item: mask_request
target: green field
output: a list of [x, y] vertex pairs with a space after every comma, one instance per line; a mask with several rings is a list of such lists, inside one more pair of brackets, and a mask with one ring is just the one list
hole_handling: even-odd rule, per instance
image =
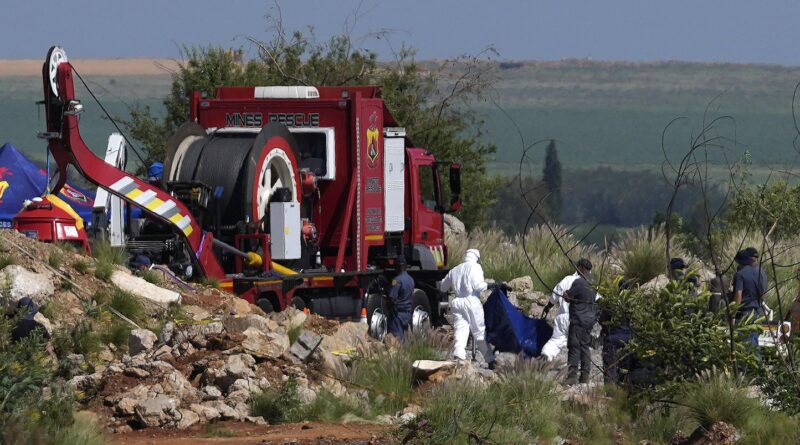
[[[763, 171], [770, 167], [782, 168], [793, 162], [796, 154], [791, 145], [795, 134], [791, 113], [792, 92], [800, 77], [800, 68], [760, 65], [714, 64], [672, 62], [652, 63], [598, 62], [579, 60], [553, 62], [494, 63], [492, 67], [497, 77], [495, 88], [489, 93], [495, 100], [474, 104], [474, 109], [485, 122], [481, 139], [498, 145], [492, 171], [505, 174], [516, 171], [522, 150], [518, 125], [527, 144], [543, 137], [558, 140], [559, 156], [566, 168], [581, 168], [603, 165], [626, 169], [659, 169], [664, 157], [661, 150], [661, 133], [669, 121], [682, 115], [690, 119], [678, 122], [666, 138], [668, 156], [673, 159], [686, 150], [691, 136], [699, 132], [707, 106], [712, 103], [707, 116], [731, 115], [734, 119], [721, 122], [713, 135], [721, 137], [724, 147], [713, 149], [711, 160], [719, 164], [738, 159], [747, 149], [751, 153], [754, 167]], [[35, 102], [41, 99], [41, 81], [36, 77], [7, 77], [0, 80], [0, 142], [11, 142], [37, 159], [43, 159], [46, 147], [35, 135], [44, 127], [43, 117]], [[161, 112], [160, 102], [169, 89], [170, 79], [167, 74], [137, 77], [88, 76], [89, 85], [114, 117], [125, 117], [133, 104], [148, 105]], [[116, 130], [81, 86], [79, 92], [87, 111], [82, 115], [81, 129], [86, 140], [98, 153], [103, 151], [107, 134]], [[532, 153], [535, 161], [543, 156], [543, 149]]]

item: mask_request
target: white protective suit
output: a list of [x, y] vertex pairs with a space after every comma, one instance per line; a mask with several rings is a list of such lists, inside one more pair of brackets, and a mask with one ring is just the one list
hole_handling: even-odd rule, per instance
[[563, 297], [564, 293], [570, 289], [574, 281], [580, 277], [580, 273], [576, 272], [574, 274], [564, 277], [555, 287], [548, 301], [554, 305], [558, 305], [558, 311], [554, 320], [554, 327], [552, 336], [543, 347], [541, 353], [548, 361], [552, 361], [567, 344], [567, 338], [569, 326], [569, 302]]
[[483, 307], [479, 297], [482, 291], [487, 289], [483, 271], [478, 261], [481, 255], [477, 249], [469, 249], [465, 255], [463, 263], [453, 268], [440, 283], [440, 290], [446, 292], [452, 288], [455, 295], [450, 305], [454, 318], [454, 334], [455, 338], [453, 352], [454, 358], [466, 360], [466, 347], [470, 331], [487, 364], [495, 361], [493, 352], [485, 340], [486, 329], [485, 328]]
[[[581, 277], [580, 273], [576, 272], [571, 275], [564, 277], [555, 287], [548, 301], [559, 308], [554, 320], [554, 327], [552, 336], [543, 347], [541, 353], [544, 358], [548, 361], [552, 361], [567, 344], [569, 325], [569, 302], [563, 297], [564, 293], [571, 288], [575, 280]], [[597, 293], [595, 299], [596, 302], [601, 299], [601, 295]]]

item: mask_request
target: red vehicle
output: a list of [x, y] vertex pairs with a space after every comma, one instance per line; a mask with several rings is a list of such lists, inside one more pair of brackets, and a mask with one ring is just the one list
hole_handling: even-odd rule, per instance
[[439, 163], [428, 150], [413, 147], [381, 99], [379, 87], [326, 87], [290, 86], [218, 88], [213, 98], [195, 92], [190, 101], [190, 118], [170, 139], [162, 184], [147, 183], [107, 164], [88, 149], [80, 135], [77, 116], [83, 109], [75, 95], [72, 68], [62, 48], [52, 47], [43, 68], [49, 148], [60, 170], [56, 192], [66, 179], [67, 165], [71, 164], [90, 181], [148, 212], [150, 223], [128, 240], [129, 251], [152, 256], [189, 278], [211, 277], [267, 311], [281, 310], [291, 305], [330, 317], [357, 317], [366, 305], [371, 326], [380, 334], [385, 284], [393, 273], [393, 261], [400, 253], [407, 257], [417, 288], [414, 293], [415, 325], [439, 320], [440, 294], [434, 284], [446, 274], [447, 249], [444, 243], [442, 169], [448, 169], [450, 197], [447, 210], [460, 208], [460, 165]]

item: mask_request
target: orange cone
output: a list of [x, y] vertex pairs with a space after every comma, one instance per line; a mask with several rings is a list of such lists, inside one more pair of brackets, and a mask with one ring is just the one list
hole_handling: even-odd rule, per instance
[[303, 310], [304, 313], [306, 314], [310, 314], [310, 312], [309, 308], [305, 307]]
[[361, 311], [360, 322], [366, 324], [367, 322], [367, 312], [366, 308], [362, 308]]

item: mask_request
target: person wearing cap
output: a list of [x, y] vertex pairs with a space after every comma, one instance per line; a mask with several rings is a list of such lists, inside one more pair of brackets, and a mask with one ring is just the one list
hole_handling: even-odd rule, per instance
[[161, 182], [163, 177], [163, 164], [160, 162], [155, 162], [149, 166], [147, 170], [147, 177], [148, 183], [155, 186], [160, 187]]
[[553, 306], [558, 305], [558, 311], [554, 320], [554, 327], [552, 336], [545, 344], [542, 349], [541, 356], [548, 361], [553, 361], [563, 348], [567, 346], [567, 338], [569, 326], [569, 302], [563, 297], [565, 293], [577, 279], [591, 271], [592, 267], [591, 261], [585, 258], [580, 258], [576, 264], [576, 272], [563, 278], [555, 287], [549, 299], [548, 303], [542, 311], [541, 318], [545, 318]]
[[[740, 266], [734, 277], [734, 302], [741, 305], [736, 315], [736, 322], [740, 323], [750, 317], [754, 319], [766, 315], [762, 304], [764, 295], [767, 289], [767, 277], [758, 260], [758, 251], [751, 247], [738, 251], [734, 259]], [[746, 340], [757, 349], [758, 345], [758, 333], [753, 333]]]
[[[591, 357], [590, 353], [591, 339], [591, 331], [597, 321], [597, 305], [598, 295], [591, 283], [593, 279], [590, 271], [586, 271], [580, 275], [564, 293], [563, 297], [569, 304], [569, 324], [567, 340], [568, 356], [568, 374], [566, 385], [573, 385], [577, 383], [588, 383], [591, 369]], [[578, 372], [580, 368], [580, 379], [578, 379]]]
[[[671, 258], [669, 264], [670, 279], [681, 282], [685, 278], [686, 274], [687, 265], [683, 258], [678, 257], [674, 258]], [[696, 277], [691, 276], [686, 280], [691, 283], [692, 283], [695, 288], [700, 287]]]
[[387, 312], [387, 331], [399, 340], [403, 340], [412, 320], [412, 297], [415, 284], [413, 278], [406, 272], [407, 264], [405, 256], [401, 255], [395, 259], [395, 266], [398, 273], [392, 281], [392, 287], [389, 293], [389, 301], [392, 305]]
[[480, 293], [488, 288], [481, 265], [479, 264], [480, 256], [479, 249], [467, 249], [462, 263], [451, 269], [439, 285], [439, 289], [444, 292], [453, 289], [455, 296], [450, 305], [453, 316], [454, 337], [454, 344], [452, 354], [457, 360], [462, 361], [466, 360], [466, 347], [470, 333], [481, 352], [490, 369], [495, 369], [495, 358], [492, 350], [486, 342], [486, 332], [483, 307], [480, 298]]

